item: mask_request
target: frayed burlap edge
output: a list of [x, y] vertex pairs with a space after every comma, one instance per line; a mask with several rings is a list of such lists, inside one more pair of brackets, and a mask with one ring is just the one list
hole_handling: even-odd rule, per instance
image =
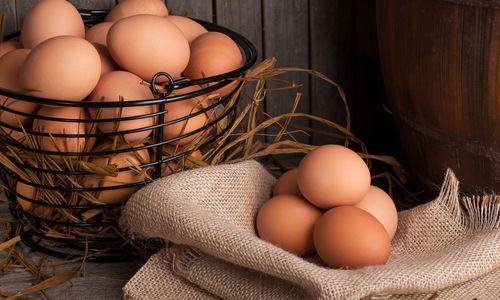
[[[448, 170], [439, 196], [433, 203], [442, 207], [446, 213], [467, 232], [474, 232], [495, 229], [500, 226], [500, 197], [497, 195], [488, 195], [459, 198], [459, 183], [452, 171]], [[174, 273], [180, 275], [191, 265], [194, 264], [205, 255], [201, 250], [192, 249], [185, 255], [180, 255], [172, 266]], [[366, 299], [387, 299], [391, 297], [389, 294], [378, 294]], [[422, 299], [420, 294], [418, 299]]]

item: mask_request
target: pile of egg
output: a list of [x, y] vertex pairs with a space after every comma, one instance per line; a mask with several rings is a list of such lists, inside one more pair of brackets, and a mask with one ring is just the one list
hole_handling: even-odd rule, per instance
[[[77, 9], [69, 2], [62, 0], [44, 0], [37, 3], [29, 12], [25, 19], [19, 42], [7, 42], [0, 44], [0, 87], [5, 90], [48, 99], [91, 102], [145, 100], [155, 98], [150, 89], [140, 82], [150, 81], [157, 72], [167, 72], [175, 78], [197, 79], [221, 74], [238, 68], [242, 63], [241, 51], [234, 41], [222, 33], [210, 32], [193, 20], [179, 16], [169, 16], [163, 0], [124, 0], [110, 11], [104, 22], [86, 29]], [[63, 116], [76, 119], [88, 116], [101, 119], [125, 118], [155, 113], [155, 106], [142, 106], [120, 109], [116, 108], [102, 109], [98, 117], [97, 109], [86, 111], [74, 108], [59, 108], [47, 109], [31, 103], [2, 98], [2, 105], [24, 113], [35, 114], [39, 111], [47, 116]], [[165, 123], [196, 112], [208, 104], [208, 99], [196, 99], [190, 102], [185, 101], [168, 104]], [[184, 134], [196, 130], [206, 123], [206, 115], [202, 114], [173, 126], [166, 126], [164, 133], [166, 140], [178, 136], [180, 129], [184, 128]], [[152, 126], [155, 121], [153, 117], [137, 120], [123, 121], [117, 129], [112, 122], [100, 123], [97, 128], [103, 132], [131, 130]], [[27, 128], [32, 124], [31, 119], [4, 112], [1, 117], [2, 122], [14, 126], [20, 123]], [[151, 129], [135, 133], [126, 134], [124, 138], [127, 143], [139, 142], [151, 135]], [[221, 97], [231, 92], [235, 85], [229, 85], [217, 91]], [[202, 87], [196, 86], [177, 91], [178, 94], [194, 91]], [[76, 147], [69, 147], [60, 151], [76, 152], [82, 149]], [[191, 141], [194, 136], [175, 142], [183, 145]], [[87, 130], [85, 126], [76, 126], [75, 133]], [[59, 128], [58, 124], [39, 124], [35, 125]]]
[[346, 147], [335, 145], [326, 145], [317, 148], [306, 155], [300, 163], [298, 168], [288, 171], [279, 178], [273, 190], [273, 197], [262, 206], [257, 215], [256, 226], [260, 238], [299, 256], [307, 256], [316, 252], [329, 267], [353, 269], [371, 265], [385, 264], [390, 256], [392, 239], [396, 233], [398, 218], [396, 207], [390, 196], [382, 190], [372, 185], [369, 168], [359, 155]]
[[[186, 78], [191, 80], [218, 75], [234, 70], [242, 65], [243, 57], [239, 47], [230, 37], [218, 32], [210, 32], [198, 23], [186, 17], [170, 15], [163, 0], [123, 0], [109, 12], [104, 22], [87, 28], [76, 8], [67, 0], [43, 0], [36, 3], [28, 13], [24, 21], [19, 41], [8, 41], [0, 44], [0, 88], [10, 92], [54, 100], [98, 102], [111, 102], [155, 99], [155, 96], [145, 82], [149, 82], [157, 72], [167, 72], [175, 79]], [[137, 130], [119, 137], [124, 145], [142, 146], [153, 133], [148, 127], [155, 125], [158, 119], [151, 115], [158, 111], [158, 105], [115, 108], [87, 109], [76, 107], [44, 105], [0, 96], [0, 105], [18, 111], [21, 115], [0, 110], [0, 121], [9, 126], [52, 134], [89, 134], [94, 132], [113, 133], [121, 131]], [[173, 123], [163, 128], [163, 140], [169, 140], [184, 135], [189, 135], [170, 144], [177, 147], [185, 147], [202, 134], [199, 130], [209, 122], [212, 116], [207, 113], [200, 113], [178, 123], [171, 122], [196, 113], [212, 104], [206, 95], [166, 104], [165, 123]], [[40, 150], [60, 152], [74, 152], [108, 150], [113, 146], [109, 138], [88, 149], [89, 139], [44, 136], [37, 138]], [[95, 164], [113, 164], [119, 168], [130, 167], [130, 161], [147, 163], [150, 158], [146, 150], [119, 154], [113, 157], [90, 159]], [[118, 122], [97, 122], [96, 130], [91, 123], [54, 121], [23, 116], [23, 114], [74, 120], [90, 119], [98, 120], [146, 116], [137, 119]], [[104, 186], [121, 184], [144, 180], [144, 176], [134, 176], [128, 171], [115, 178], [105, 178]], [[26, 143], [24, 133], [0, 125], [1, 132], [22, 143]], [[130, 193], [120, 197], [111, 197], [103, 192], [99, 198], [99, 202], [106, 203], [123, 201]], [[235, 87], [236, 82], [213, 92], [221, 97], [231, 94]], [[199, 90], [202, 86], [191, 86], [174, 92], [178, 95]], [[88, 180], [89, 187], [102, 186], [102, 180]], [[22, 191], [30, 196], [33, 191]]]

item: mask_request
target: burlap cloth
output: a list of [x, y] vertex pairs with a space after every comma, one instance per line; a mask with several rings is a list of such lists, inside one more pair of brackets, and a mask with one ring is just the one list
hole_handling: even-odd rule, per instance
[[268, 198], [275, 179], [256, 161], [249, 161], [237, 164], [216, 166], [184, 172], [157, 181], [136, 193], [127, 204], [120, 221], [123, 229], [135, 238], [146, 237], [162, 238], [174, 244], [154, 255], [123, 289], [127, 299], [361, 299], [426, 299], [430, 297], [440, 299], [500, 299], [500, 197], [493, 195], [459, 199], [458, 182], [452, 172], [448, 171], [440, 195], [434, 201], [400, 213], [399, 225], [390, 260], [386, 265], [353, 270], [337, 270], [324, 267], [315, 256], [305, 260], [258, 239], [254, 227], [254, 218], [259, 208]]

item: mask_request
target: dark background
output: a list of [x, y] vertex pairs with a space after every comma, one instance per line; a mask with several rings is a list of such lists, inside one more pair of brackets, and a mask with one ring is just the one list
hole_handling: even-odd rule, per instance
[[[377, 154], [394, 154], [399, 147], [392, 119], [388, 109], [378, 57], [375, 17], [375, 0], [348, 1], [342, 0], [167, 0], [167, 5], [173, 14], [183, 14], [187, 11], [190, 16], [218, 23], [242, 33], [256, 45], [262, 57], [277, 57], [279, 66], [311, 68], [323, 73], [339, 83], [346, 92], [352, 115], [353, 132], [366, 143], [370, 152]], [[310, 78], [306, 75], [298, 75], [291, 78], [303, 84], [302, 93], [304, 94], [298, 111], [324, 117], [341, 124], [345, 124], [343, 106], [335, 89], [320, 80]], [[7, 33], [20, 29], [25, 13], [37, 0], [1, 0], [0, 10], [7, 13]], [[273, 93], [266, 101], [265, 106], [268, 112], [273, 115], [290, 111], [294, 97], [292, 92]], [[78, 8], [93, 9], [104, 9], [115, 5], [116, 0], [71, 0]], [[316, 135], [300, 137], [302, 141], [317, 144], [322, 144], [334, 142], [332, 138]], [[321, 124], [311, 124], [305, 120], [296, 120], [298, 124], [322, 129]]]

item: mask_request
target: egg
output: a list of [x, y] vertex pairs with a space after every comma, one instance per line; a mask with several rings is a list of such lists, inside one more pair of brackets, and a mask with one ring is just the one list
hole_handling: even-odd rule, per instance
[[[33, 131], [38, 132], [56, 134], [87, 134], [90, 128], [90, 123], [86, 123], [75, 121], [71, 122], [53, 121], [51, 120], [35, 119], [33, 126]], [[40, 149], [47, 151], [62, 152], [82, 152], [87, 142], [87, 138], [81, 137], [68, 138], [66, 137], [53, 137], [53, 139], [49, 136], [37, 136]], [[38, 112], [38, 116], [42, 116], [63, 119], [70, 119], [77, 120], [90, 119], [85, 109], [76, 107], [56, 107], [42, 106]]]
[[[238, 68], [242, 65], [242, 54], [237, 44], [230, 37], [218, 32], [207, 32], [194, 40], [191, 45], [191, 57], [188, 65], [183, 74], [190, 79], [199, 79], [223, 74], [234, 70]], [[236, 81], [212, 93], [218, 93], [222, 98], [232, 92], [238, 83]]]
[[[180, 135], [189, 134], [201, 128], [207, 124], [208, 118], [205, 113], [201, 113], [186, 120], [177, 122], [163, 127], [163, 139], [165, 141], [179, 137]], [[164, 116], [164, 123], [171, 122], [200, 111], [200, 109], [188, 101], [178, 101], [166, 104], [165, 107], [168, 111]], [[202, 135], [203, 131], [201, 131], [170, 143], [176, 145], [187, 145]]]
[[339, 206], [328, 211], [315, 223], [313, 234], [314, 245], [318, 254], [324, 263], [333, 268], [338, 268], [355, 269], [372, 265], [380, 265], [385, 264], [388, 260], [390, 255], [391, 249], [390, 239], [384, 227], [377, 219], [367, 212], [361, 209], [350, 206]]
[[87, 41], [81, 38], [66, 36], [62, 36], [47, 40], [32, 50], [21, 69], [19, 78], [22, 88], [30, 95], [45, 98], [72, 101], [81, 101], [89, 95], [98, 83], [101, 73], [101, 62], [99, 54], [93, 45]]
[[[188, 101], [196, 107], [199, 110], [205, 109], [213, 104], [212, 100], [208, 96], [207, 94], [201, 94], [201, 95], [183, 100], [181, 101]], [[181, 95], [198, 91], [202, 89], [202, 87], [198, 85], [190, 86], [180, 89], [174, 91], [171, 95]], [[204, 114], [209, 120], [204, 123], [207, 123], [212, 120], [216, 118], [216, 109], [205, 110]]]
[[324, 209], [328, 209], [336, 206], [349, 205], [354, 205], [360, 201], [368, 191], [370, 187], [371, 179], [370, 173], [366, 164], [358, 154], [351, 150], [345, 147], [337, 145], [326, 145], [317, 148], [306, 155], [300, 163], [298, 169], [297, 183], [303, 196], [313, 204]]
[[135, 74], [147, 81], [151, 81], [154, 75], [160, 72], [167, 72], [173, 77], [179, 77], [182, 72], [188, 64], [190, 52], [188, 43], [182, 32], [172, 23], [163, 17], [148, 15], [137, 15], [120, 20], [112, 26], [108, 34], [107, 40], [108, 50], [113, 58], [122, 68]]
[[[27, 49], [16, 49], [0, 57], [0, 88], [13, 92], [19, 93], [21, 91], [21, 87], [18, 78], [21, 67], [29, 54], [31, 50]], [[0, 95], [0, 104], [5, 107], [12, 109], [21, 113], [25, 113], [34, 115], [39, 108], [39, 104], [13, 99]], [[32, 121], [32, 118], [0, 109], [0, 121], [3, 123], [20, 128], [21, 124], [25, 129], [29, 129]], [[6, 127], [1, 128], [10, 135], [14, 139], [21, 142], [24, 138], [24, 133], [21, 131], [12, 130]]]
[[[117, 173], [117, 176], [111, 176], [89, 175], [84, 177], [82, 184], [85, 188], [110, 187], [139, 182], [144, 182], [146, 179], [145, 175], [139, 173], [132, 169], [142, 164], [150, 162], [150, 157], [147, 150], [140, 150], [138, 151], [127, 152], [104, 157], [94, 157], [89, 160], [89, 162], [99, 166], [113, 166], [119, 169], [122, 168], [131, 168], [130, 171], [122, 171]], [[123, 203], [136, 191], [141, 187], [138, 186], [136, 187], [125, 188], [113, 190], [105, 190], [97, 192], [96, 199], [103, 204], [110, 204]], [[111, 150], [110, 144], [105, 144], [102, 146], [98, 147], [93, 151], [95, 152]], [[136, 147], [140, 147], [144, 145], [139, 145]]]
[[313, 206], [304, 199], [294, 195], [279, 195], [267, 201], [260, 209], [257, 216], [256, 223], [257, 231], [260, 238], [273, 244], [285, 250], [300, 256], [305, 256], [314, 253], [313, 232], [314, 225], [322, 214], [321, 210]]
[[[205, 108], [212, 104], [211, 103], [206, 94], [202, 94], [202, 95], [186, 99], [181, 101], [188, 101], [192, 103], [194, 105], [199, 107], [200, 108]], [[200, 86], [196, 85], [194, 86], [188, 86], [184, 88], [175, 90], [172, 93], [173, 96], [177, 96], [195, 92], [200, 90], [203, 88]]]
[[297, 179], [298, 169], [296, 168], [284, 173], [278, 180], [275, 185], [273, 191], [273, 196], [281, 195], [285, 194], [289, 194], [293, 195], [302, 196], [297, 184]]
[[354, 206], [366, 211], [375, 217], [384, 227], [387, 231], [389, 235], [390, 239], [392, 239], [396, 233], [398, 222], [398, 216], [396, 207], [393, 201], [389, 195], [384, 191], [377, 187], [371, 186], [367, 194], [363, 197], [361, 201]]
[[119, 70], [119, 69], [118, 65], [114, 62], [108, 51], [106, 47], [102, 45], [97, 43], [93, 43], [94, 46], [98, 52], [100, 57], [101, 65], [101, 77], [106, 74], [110, 73], [110, 72]]
[[[18, 79], [21, 68], [31, 51], [32, 50], [26, 49], [16, 49], [4, 55], [0, 59], [0, 87], [6, 90], [19, 93], [22, 88]], [[0, 95], [0, 98], [3, 102], [7, 97]]]
[[167, 17], [167, 20], [175, 24], [183, 33], [189, 43], [192, 43], [196, 38], [208, 31], [202, 25], [195, 21], [189, 18], [181, 16], [174, 16], [172, 15]]
[[[22, 196], [32, 200], [36, 199], [36, 190], [34, 186], [25, 184], [26, 183], [20, 182], [18, 181], [16, 185], [16, 193]], [[18, 196], [16, 199], [19, 204], [24, 211], [29, 211], [32, 207], [32, 203]]]
[[169, 15], [168, 9], [165, 4], [163, 0], [123, 0], [110, 11], [106, 17], [104, 21], [111, 22], [115, 22], [124, 18], [129, 17], [135, 15], [140, 15], [144, 14], [149, 15], [153, 15], [165, 17]]
[[[113, 71], [103, 76], [94, 90], [87, 99], [92, 102], [118, 102], [121, 98], [123, 101], [144, 100], [153, 99], [153, 95], [148, 87], [141, 84], [142, 79], [131, 73], [124, 71]], [[90, 108], [89, 113], [93, 119], [113, 119], [121, 117], [123, 118], [127, 117], [140, 116], [153, 113], [156, 109], [152, 106], [130, 106], [132, 107], [102, 108]], [[150, 117], [135, 120], [123, 121], [118, 124], [117, 122], [106, 122], [98, 123], [97, 126], [102, 132], [110, 132], [123, 131], [142, 128], [154, 125], [154, 118]], [[124, 138], [127, 143], [131, 143], [141, 141], [145, 139], [151, 134], [152, 130], [150, 129], [134, 133], [125, 134]]]
[[17, 42], [9, 41], [5, 42], [0, 43], [0, 57], [12, 51], [17, 49], [22, 48], [21, 44]]
[[25, 48], [31, 49], [37, 46], [41, 43], [51, 38], [59, 36], [72, 36], [81, 38], [85, 38], [85, 29], [83, 21], [78, 11], [70, 2], [61, 0], [44, 0], [36, 3], [29, 11], [24, 20], [22, 29], [20, 39]]
[[107, 46], [107, 36], [109, 31], [111, 27], [114, 23], [110, 22], [104, 22], [94, 25], [87, 30], [85, 34], [85, 39], [90, 42], [94, 44], [95, 43], [100, 44], [104, 46]]

